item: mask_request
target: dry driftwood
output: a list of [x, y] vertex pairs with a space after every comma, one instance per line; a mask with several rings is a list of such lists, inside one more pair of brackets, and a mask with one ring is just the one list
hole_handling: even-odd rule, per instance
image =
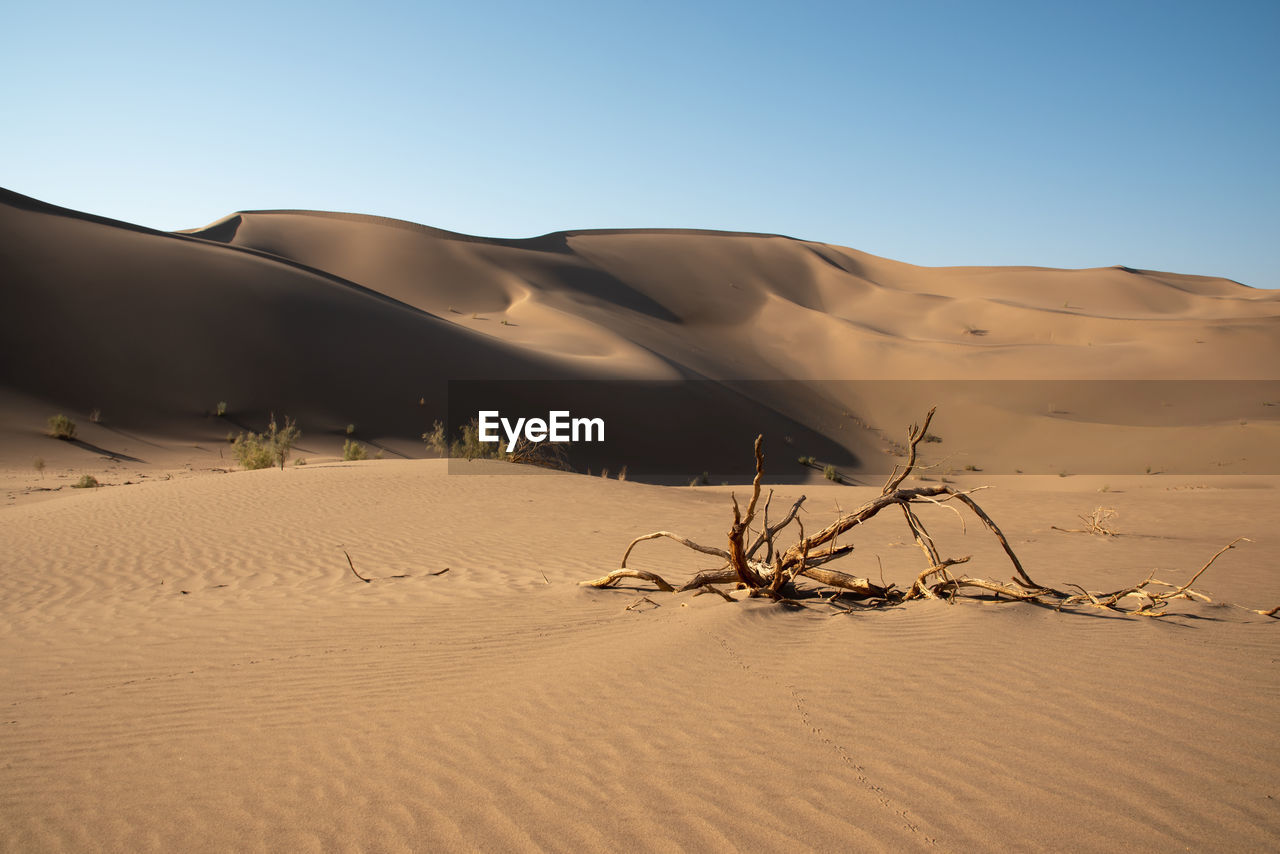
[[[769, 524], [768, 511], [772, 493], [765, 500], [760, 529], [748, 548], [746, 544], [759, 504], [764, 464], [761, 435], [755, 440], [755, 474], [745, 512], [731, 495], [733, 517], [726, 548], [705, 546], [670, 531], [658, 531], [635, 538], [625, 551], [619, 568], [600, 578], [582, 582], [582, 586], [609, 587], [626, 578], [642, 579], [667, 592], [714, 592], [727, 599], [735, 599], [712, 585], [729, 584], [748, 591], [749, 596], [790, 602], [798, 576], [834, 590], [827, 603], [845, 595], [870, 607], [897, 604], [908, 600], [966, 597], [1030, 602], [1061, 609], [1091, 607], [1139, 616], [1161, 616], [1170, 602], [1180, 599], [1211, 601], [1209, 597], [1191, 587], [1220, 556], [1247, 538], [1237, 538], [1214, 554], [1184, 585], [1172, 585], [1149, 576], [1139, 583], [1113, 591], [1099, 592], [1068, 583], [1063, 590], [1037, 583], [1028, 574], [1002, 530], [970, 495], [974, 490], [959, 490], [947, 484], [901, 487], [916, 467], [918, 446], [924, 438], [936, 409], [930, 409], [922, 424], [910, 427], [905, 463], [896, 465], [877, 497], [808, 536], [798, 515], [806, 497], [800, 496], [780, 522]], [[853, 552], [853, 544], [839, 542], [841, 536], [866, 523], [888, 507], [898, 507], [928, 564], [907, 589], [846, 574], [822, 565]], [[963, 517], [955, 504], [969, 510], [996, 539], [1015, 572], [1008, 581], [972, 577], [952, 571], [972, 558], [942, 558], [935, 542], [915, 508], [928, 504], [947, 507]], [[690, 549], [723, 559], [721, 568], [701, 571], [678, 589], [656, 573], [628, 568], [627, 561], [638, 543], [668, 537]], [[775, 538], [793, 523], [798, 527], [798, 540], [787, 549], [776, 549]], [[1269, 611], [1245, 609], [1271, 618], [1280, 615], [1280, 607]], [[756, 557], [761, 548], [765, 549], [763, 558]]]

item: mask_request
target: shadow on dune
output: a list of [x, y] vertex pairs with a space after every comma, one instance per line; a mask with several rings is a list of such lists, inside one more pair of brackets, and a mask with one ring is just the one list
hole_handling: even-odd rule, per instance
[[99, 423], [97, 426], [101, 428], [109, 431], [129, 440], [157, 448], [163, 448], [160, 444], [145, 438], [138, 434], [129, 432], [119, 428]]
[[403, 459], [412, 459], [409, 456], [386, 445], [374, 440], [369, 439], [361, 440], [367, 446], [377, 449], [385, 455], [391, 455]]
[[81, 439], [76, 439], [63, 440], [71, 444], [98, 455], [107, 457], [114, 461], [119, 461], [139, 463], [145, 463], [145, 460], [121, 453], [112, 451], [87, 442]]

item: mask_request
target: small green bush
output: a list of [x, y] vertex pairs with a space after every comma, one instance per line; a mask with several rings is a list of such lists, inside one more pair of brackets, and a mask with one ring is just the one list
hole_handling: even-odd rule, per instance
[[798, 459], [798, 463], [805, 466], [816, 466], [816, 461], [813, 456], [800, 456]]
[[843, 483], [842, 477], [834, 465], [827, 464], [824, 469], [824, 477], [827, 479], [836, 483]]
[[353, 461], [364, 460], [368, 458], [367, 450], [363, 445], [353, 440], [349, 439], [344, 442], [343, 451], [343, 461]]
[[940, 443], [944, 440], [940, 437], [931, 433], [926, 433], [923, 438], [923, 442], [928, 443]]
[[42, 478], [44, 477], [44, 471], [46, 466], [45, 459], [38, 457], [33, 460], [33, 466], [36, 471], [40, 473]]
[[353, 435], [355, 431], [355, 425], [352, 423], [350, 423], [346, 426], [345, 431], [347, 436]]
[[76, 434], [76, 426], [74, 422], [64, 415], [60, 414], [48, 418], [48, 434], [56, 439], [69, 440], [74, 438]]
[[271, 466], [273, 462], [273, 456], [270, 444], [263, 436], [252, 432], [242, 433], [233, 440], [233, 453], [240, 466], [247, 470], [265, 469]]
[[224, 401], [219, 401], [216, 407], [215, 411], [217, 416], [221, 417], [226, 415], [227, 409], [227, 403]]
[[711, 481], [708, 472], [704, 471], [701, 475], [697, 476], [690, 482], [690, 486], [696, 486], [709, 485]]
[[100, 409], [96, 408], [91, 411], [89, 418], [91, 423], [97, 424], [101, 423], [101, 419], [102, 417]]
[[233, 446], [233, 453], [241, 466], [247, 470], [263, 469], [278, 464], [283, 470], [294, 445], [301, 435], [294, 419], [286, 417], [284, 427], [280, 429], [273, 415], [265, 434], [243, 433], [236, 437]]
[[79, 481], [72, 485], [75, 488], [95, 488], [99, 486], [99, 481], [92, 475], [86, 474], [81, 477]]
[[469, 461], [475, 459], [507, 459], [508, 455], [504, 449], [504, 444], [501, 439], [497, 442], [480, 442], [478, 420], [472, 419], [470, 423], [460, 428], [461, 438], [453, 442], [450, 451], [450, 455], [455, 458], [463, 458]]
[[432, 431], [422, 434], [422, 438], [426, 445], [428, 450], [441, 457], [447, 456], [449, 451], [444, 425], [437, 419], [433, 424]]

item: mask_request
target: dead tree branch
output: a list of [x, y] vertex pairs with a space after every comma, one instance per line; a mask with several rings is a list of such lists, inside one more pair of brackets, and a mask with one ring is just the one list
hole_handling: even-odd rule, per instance
[[[663, 591], [714, 592], [727, 599], [735, 598], [712, 585], [729, 583], [749, 590], [749, 595], [794, 604], [793, 591], [800, 576], [836, 591], [826, 603], [845, 595], [865, 602], [867, 607], [891, 605], [915, 599], [955, 599], [959, 596], [1038, 603], [1056, 608], [1093, 607], [1129, 615], [1161, 617], [1170, 602], [1179, 599], [1210, 601], [1208, 596], [1191, 588], [1220, 556], [1247, 538], [1237, 538], [1214, 554], [1185, 584], [1175, 586], [1149, 577], [1137, 584], [1108, 592], [1090, 591], [1073, 583], [1060, 590], [1037, 583], [1028, 574], [1003, 531], [970, 495], [974, 490], [958, 490], [949, 485], [901, 486], [917, 468], [918, 446], [924, 440], [936, 409], [930, 409], [922, 423], [909, 429], [905, 463], [895, 466], [878, 496], [808, 536], [798, 516], [806, 497], [797, 499], [780, 522], [769, 524], [768, 511], [772, 491], [764, 504], [762, 527], [749, 548], [743, 545], [759, 501], [764, 463], [762, 435], [754, 443], [755, 467], [751, 496], [744, 511], [731, 495], [732, 518], [727, 549], [705, 546], [666, 530], [640, 536], [628, 545], [618, 569], [598, 579], [581, 582], [583, 586], [610, 587], [627, 577], [649, 581]], [[838, 538], [894, 505], [901, 509], [908, 527], [928, 564], [905, 591], [881, 578], [881, 584], [822, 566], [854, 551], [853, 543], [837, 544]], [[1015, 572], [1008, 582], [953, 573], [952, 568], [970, 562], [971, 556], [944, 559], [916, 507], [931, 504], [945, 507], [963, 517], [951, 501], [965, 506], [996, 539]], [[721, 568], [700, 572], [678, 589], [655, 573], [627, 568], [627, 561], [637, 543], [667, 537], [697, 552], [717, 556], [726, 562]], [[798, 528], [798, 541], [784, 550], [775, 549], [776, 538], [794, 522]], [[1105, 525], [1110, 515], [1095, 518], [1097, 532], [1111, 534]], [[1277, 617], [1280, 607], [1269, 611], [1245, 609], [1265, 616]], [[763, 561], [755, 556], [763, 545], [765, 552]], [[1169, 588], [1157, 593], [1151, 585]]]

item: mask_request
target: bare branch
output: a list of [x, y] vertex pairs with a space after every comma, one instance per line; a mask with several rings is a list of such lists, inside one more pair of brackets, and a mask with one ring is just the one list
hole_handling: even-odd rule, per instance
[[667, 592], [676, 592], [674, 588], [660, 576], [654, 573], [643, 570], [639, 570], [620, 568], [598, 579], [580, 582], [578, 586], [585, 586], [601, 588], [614, 586], [624, 578], [636, 578], [651, 582], [661, 590]]
[[657, 531], [637, 538], [630, 543], [621, 561], [620, 566], [625, 568], [630, 554], [635, 545], [644, 541], [664, 537], [674, 540], [689, 548], [702, 553], [721, 557], [727, 560], [729, 556], [727, 552], [721, 549], [700, 545], [680, 535], [667, 531]]

